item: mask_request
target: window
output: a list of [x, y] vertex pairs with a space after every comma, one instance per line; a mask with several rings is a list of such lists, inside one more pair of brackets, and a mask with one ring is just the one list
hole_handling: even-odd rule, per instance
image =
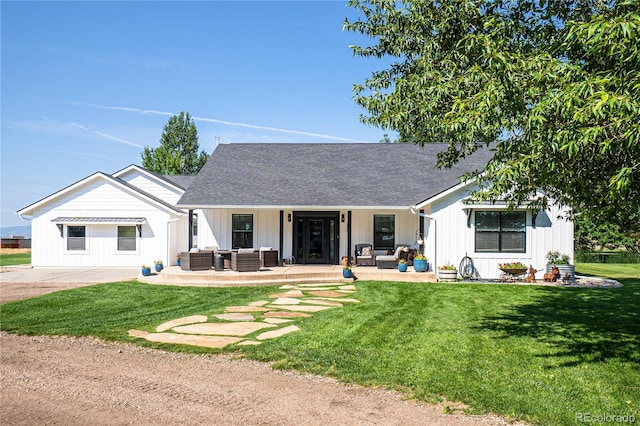
[[478, 211], [475, 211], [475, 248], [476, 252], [500, 252], [525, 253], [525, 228], [526, 212], [520, 212]]
[[118, 226], [118, 240], [117, 247], [118, 251], [136, 251], [136, 226]]
[[85, 251], [86, 230], [85, 226], [67, 226], [67, 251]]
[[374, 250], [394, 250], [395, 244], [395, 215], [374, 215]]
[[249, 214], [232, 214], [232, 249], [243, 248], [253, 248], [253, 215]]

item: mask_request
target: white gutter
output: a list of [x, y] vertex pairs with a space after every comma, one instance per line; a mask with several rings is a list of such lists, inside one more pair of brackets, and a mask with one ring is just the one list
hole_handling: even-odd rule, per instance
[[436, 220], [434, 217], [416, 210], [416, 206], [411, 206], [410, 209], [411, 213], [417, 216], [423, 217], [433, 221], [433, 227], [434, 249], [434, 254], [433, 265], [434, 263], [433, 269], [436, 273], [437, 263], [437, 242], [436, 235], [437, 237], [436, 230]]

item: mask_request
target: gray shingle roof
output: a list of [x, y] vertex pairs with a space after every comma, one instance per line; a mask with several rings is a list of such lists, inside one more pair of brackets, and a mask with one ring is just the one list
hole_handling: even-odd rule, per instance
[[324, 144], [222, 144], [217, 147], [203, 168], [178, 202], [178, 207], [215, 206], [311, 206], [391, 207], [409, 206], [436, 195], [460, 183], [460, 176], [465, 172], [483, 168], [493, 153], [486, 150], [479, 151], [451, 169], [435, 169], [437, 153], [447, 148], [442, 144], [426, 144], [424, 148], [411, 144], [348, 144], [328, 143]]

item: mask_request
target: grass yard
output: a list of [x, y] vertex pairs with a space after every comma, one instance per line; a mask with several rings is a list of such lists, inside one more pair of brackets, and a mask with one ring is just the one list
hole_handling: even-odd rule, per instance
[[[624, 287], [615, 289], [587, 289], [499, 284], [426, 284], [379, 282], [358, 282], [355, 297], [364, 303], [326, 311], [296, 322], [301, 331], [254, 346], [233, 348], [250, 358], [274, 362], [277, 368], [291, 368], [334, 377], [343, 381], [397, 389], [416, 399], [432, 402], [442, 399], [465, 402], [473, 413], [492, 412], [537, 424], [562, 425], [574, 424], [579, 413], [640, 416], [640, 269], [631, 265], [607, 264], [578, 264], [578, 273], [612, 277], [624, 283]], [[129, 328], [150, 330], [164, 321], [186, 315], [220, 313], [226, 305], [244, 304], [267, 297], [278, 287], [218, 289], [153, 286], [135, 283], [116, 283], [64, 291], [28, 300], [1, 305], [1, 329], [26, 334], [90, 335], [109, 340], [134, 341], [126, 336]], [[214, 351], [182, 346], [160, 346], [136, 339], [137, 344], [198, 353]]]
[[5, 266], [25, 264], [31, 264], [31, 249], [4, 249], [0, 249], [0, 266]]

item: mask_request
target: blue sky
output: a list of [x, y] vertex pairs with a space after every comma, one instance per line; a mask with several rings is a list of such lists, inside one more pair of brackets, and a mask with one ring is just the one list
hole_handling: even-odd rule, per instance
[[343, 1], [124, 2], [1, 2], [1, 182], [1, 226], [29, 225], [14, 212], [97, 171], [112, 173], [131, 164], [139, 164], [143, 146], [156, 147], [169, 116], [186, 110], [195, 118], [201, 149], [212, 153], [218, 136], [221, 143], [292, 142], [378, 142], [386, 131], [361, 124], [358, 117], [365, 111], [354, 104], [352, 88], [382, 66], [380, 61], [353, 57], [349, 44], [369, 44], [361, 35], [342, 31], [343, 20], [357, 13]]

